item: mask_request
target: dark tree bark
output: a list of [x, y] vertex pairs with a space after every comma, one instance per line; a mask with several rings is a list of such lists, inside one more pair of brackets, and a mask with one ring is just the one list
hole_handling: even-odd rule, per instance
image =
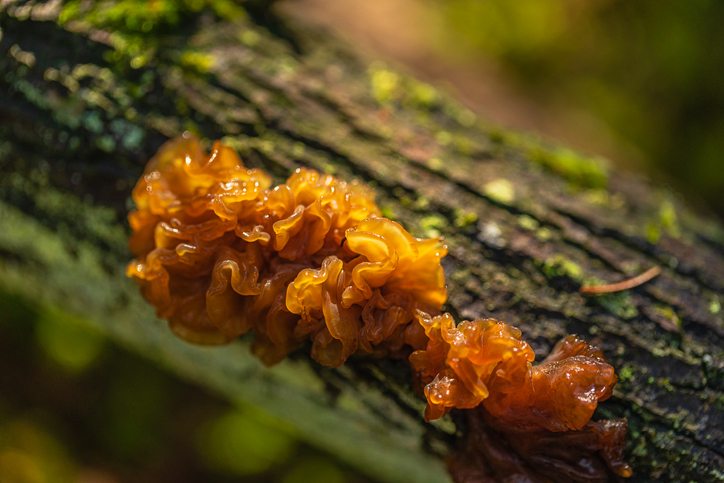
[[[50, 310], [65, 312], [104, 331], [118, 341], [231, 400], [250, 402], [295, 425], [302, 437], [376, 477], [389, 481], [446, 481], [443, 460], [463, 430], [445, 418], [435, 425], [422, 422], [423, 399], [411, 392], [409, 370], [405, 364], [360, 358], [335, 371], [317, 366], [302, 350], [276, 368], [264, 368], [248, 354], [246, 339], [225, 349], [200, 349], [175, 340], [124, 275], [130, 191], [148, 159], [165, 140], [186, 130], [235, 146], [249, 166], [265, 168], [280, 182], [298, 166], [308, 166], [347, 179], [358, 178], [376, 187], [380, 207], [418, 236], [445, 235], [451, 253], [444, 261], [450, 297], [447, 307], [458, 319], [492, 316], [519, 327], [541, 358], [563, 334], [577, 333], [603, 348], [621, 378], [613, 398], [600, 406], [596, 418], [628, 417], [630, 425], [626, 456], [638, 481], [724, 481], [724, 235], [720, 224], [696, 214], [665, 188], [612, 171], [600, 162], [484, 123], [445, 94], [376, 63], [368, 65], [332, 37], [278, 18], [259, 1], [250, 15], [240, 15], [231, 1], [207, 0], [207, 9], [196, 13], [180, 1], [174, 15], [121, 18], [73, 9], [74, 3], [3, 2], [0, 21], [0, 289]], [[621, 281], [658, 264], [661, 276], [633, 290], [602, 296], [583, 296], [577, 292], [582, 284]]]

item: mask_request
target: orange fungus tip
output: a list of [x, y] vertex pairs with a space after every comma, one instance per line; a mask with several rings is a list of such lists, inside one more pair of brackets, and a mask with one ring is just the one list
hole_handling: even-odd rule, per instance
[[[585, 429], [598, 402], [610, 396], [617, 377], [599, 350], [574, 336], [566, 337], [542, 363], [533, 367], [534, 353], [516, 328], [491, 318], [456, 323], [450, 314], [440, 314], [447, 295], [441, 260], [448, 252], [442, 238], [420, 239], [411, 236], [400, 224], [382, 217], [370, 189], [357, 182], [348, 183], [306, 168], [297, 169], [284, 184], [273, 187], [269, 174], [245, 167], [235, 151], [217, 141], [207, 154], [196, 137], [187, 133], [164, 144], [148, 164], [132, 193], [136, 208], [128, 217], [133, 232], [129, 244], [135, 258], [127, 267], [127, 274], [139, 284], [143, 297], [152, 304], [177, 336], [196, 344], [225, 344], [250, 331], [255, 337], [252, 350], [266, 365], [277, 363], [306, 340], [311, 341], [311, 357], [326, 366], [339, 366], [354, 353], [409, 359], [418, 386], [427, 398], [426, 420], [437, 419], [452, 409], [479, 409], [499, 423], [524, 431], [564, 432]], [[592, 439], [597, 433], [609, 453], [617, 451], [608, 440], [621, 444], [620, 427], [615, 438], [594, 428], [586, 433]], [[618, 474], [626, 477], [627, 466], [619, 462]]]

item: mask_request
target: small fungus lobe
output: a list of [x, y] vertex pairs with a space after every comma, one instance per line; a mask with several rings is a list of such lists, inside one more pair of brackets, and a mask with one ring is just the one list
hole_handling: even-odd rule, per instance
[[[277, 364], [304, 341], [311, 341], [311, 357], [325, 366], [339, 366], [355, 353], [409, 360], [417, 386], [427, 399], [426, 421], [434, 420], [455, 409], [468, 427], [467, 445], [449, 461], [456, 482], [501, 481], [520, 476], [516, 481], [606, 481], [611, 474], [630, 476], [630, 468], [621, 460], [626, 421], [590, 422], [597, 404], [611, 396], [617, 377], [600, 350], [575, 336], [566, 336], [540, 364], [534, 366], [534, 353], [518, 329], [492, 318], [456, 323], [449, 313], [440, 313], [447, 296], [441, 260], [448, 251], [442, 239], [414, 239], [400, 224], [382, 217], [370, 189], [357, 182], [348, 183], [303, 167], [295, 171], [284, 184], [271, 188], [271, 177], [259, 170], [245, 168], [236, 152], [217, 141], [208, 155], [196, 137], [186, 134], [164, 144], [150, 161], [132, 194], [137, 209], [128, 215], [133, 234], [128, 244], [136, 258], [127, 266], [127, 274], [139, 284], [143, 297], [150, 302], [176, 335], [192, 343], [210, 345], [229, 343], [249, 331], [255, 335], [251, 350], [267, 365]], [[564, 462], [560, 461], [563, 447], [573, 455]], [[541, 464], [550, 466], [542, 472], [533, 471]], [[494, 448], [507, 448], [507, 456]]]

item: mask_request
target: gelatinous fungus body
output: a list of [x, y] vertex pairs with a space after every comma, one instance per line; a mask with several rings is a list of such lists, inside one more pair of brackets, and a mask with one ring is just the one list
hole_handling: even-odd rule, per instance
[[565, 337], [540, 364], [533, 366], [534, 354], [529, 345], [521, 340], [520, 331], [494, 319], [480, 319], [456, 324], [449, 314], [433, 317], [424, 313], [417, 313], [429, 339], [427, 348], [411, 353], [410, 360], [419, 385], [423, 385], [428, 404], [425, 413], [426, 420], [436, 419], [452, 409], [465, 409], [463, 426], [467, 426], [467, 443], [450, 459], [449, 466], [456, 483], [512, 481], [531, 482], [568, 482], [609, 481], [616, 476], [631, 477], [631, 469], [621, 460], [627, 427], [626, 420], [595, 422], [590, 421], [597, 404], [611, 396], [617, 377], [599, 349], [572, 335]]
[[529, 362], [534, 359], [533, 351], [521, 338], [520, 330], [493, 319], [480, 319], [472, 322], [464, 321], [457, 325], [450, 314], [433, 317], [426, 313], [418, 312], [417, 316], [429, 340], [426, 349], [414, 352], [410, 357], [410, 361], [421, 384], [425, 386], [424, 392], [428, 401], [425, 417], [427, 421], [439, 418], [452, 408], [474, 408], [490, 396], [489, 382], [494, 373], [501, 375], [497, 384], [502, 390], [503, 378], [513, 385], [522, 385], [525, 376], [522, 372], [529, 371]]
[[137, 207], [128, 217], [134, 233], [129, 244], [136, 258], [130, 263], [126, 272], [140, 284], [142, 293], [178, 336], [198, 344], [224, 344], [251, 330], [256, 334], [253, 350], [267, 365], [280, 361], [304, 339], [312, 340], [312, 357], [324, 365], [339, 366], [355, 351], [404, 356], [425, 344], [423, 329], [413, 322], [416, 309], [438, 313], [447, 296], [440, 260], [447, 250], [439, 239], [420, 240], [412, 237], [397, 223], [380, 217], [371, 192], [360, 183], [346, 183], [311, 170], [299, 169], [284, 183], [270, 190], [271, 179], [262, 172], [245, 168], [235, 152], [217, 142], [208, 156], [194, 136], [186, 135], [166, 143], [151, 160], [132, 194]]
[[523, 428], [545, 428], [551, 431], [578, 430], [589, 421], [598, 402], [609, 398], [617, 378], [612, 367], [605, 360], [601, 351], [575, 336], [568, 336], [558, 343], [549, 356], [538, 365], [533, 367], [534, 354], [532, 348], [522, 340], [520, 330], [494, 319], [480, 319], [456, 324], [449, 314], [434, 317], [419, 311], [417, 316], [429, 339], [427, 348], [413, 353], [409, 358], [418, 379], [423, 385], [428, 404], [425, 416], [428, 421], [440, 417], [452, 408], [471, 408], [483, 404], [490, 413], [502, 421]]
[[632, 472], [629, 466], [622, 460], [627, 424], [625, 419], [594, 422], [589, 420], [581, 429], [555, 432], [542, 428], [522, 428], [508, 424], [492, 416], [482, 405], [472, 410], [457, 411], [454, 415], [457, 422], [466, 428], [466, 435], [458, 449], [448, 461], [448, 468], [455, 483], [489, 483], [510, 482], [533, 483], [600, 483], [618, 481], [620, 477], [630, 477]]
[[610, 396], [617, 378], [601, 352], [575, 336], [566, 336], [540, 364], [533, 366], [534, 354], [517, 329], [493, 318], [456, 323], [450, 314], [439, 314], [447, 296], [441, 261], [448, 249], [440, 239], [415, 239], [398, 223], [381, 217], [370, 190], [357, 182], [347, 183], [308, 169], [297, 169], [284, 184], [271, 188], [271, 177], [258, 170], [245, 168], [235, 152], [216, 141], [208, 155], [194, 136], [187, 134], [164, 144], [148, 164], [132, 195], [137, 207], [128, 217], [133, 233], [129, 245], [136, 258], [127, 266], [127, 274], [140, 285], [142, 294], [179, 337], [196, 344], [225, 344], [250, 331], [255, 335], [252, 351], [267, 365], [278, 363], [305, 340], [311, 341], [311, 357], [326, 366], [339, 366], [355, 352], [410, 360], [418, 388], [427, 397], [426, 420], [437, 419], [452, 409], [461, 410], [468, 428], [468, 444], [451, 459], [450, 469], [457, 482], [510, 481], [604, 481], [608, 474], [630, 476], [630, 468], [621, 461], [626, 422], [589, 422], [597, 404]]

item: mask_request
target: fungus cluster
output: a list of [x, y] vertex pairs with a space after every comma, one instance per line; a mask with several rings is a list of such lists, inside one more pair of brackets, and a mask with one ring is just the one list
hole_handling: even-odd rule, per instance
[[[621, 460], [622, 428], [587, 430], [595, 406], [610, 396], [617, 377], [600, 350], [571, 335], [563, 339], [543, 362], [533, 367], [534, 354], [517, 329], [492, 318], [456, 323], [450, 314], [440, 314], [447, 295], [440, 259], [448, 252], [441, 239], [415, 239], [400, 224], [382, 217], [370, 190], [358, 182], [347, 183], [309, 169], [298, 169], [284, 184], [271, 188], [271, 177], [258, 170], [245, 168], [236, 152], [216, 141], [209, 156], [194, 136], [186, 134], [164, 144], [148, 164], [132, 195], [137, 208], [128, 216], [133, 233], [129, 246], [136, 257], [126, 271], [140, 286], [142, 294], [168, 322], [174, 333], [192, 344], [225, 344], [250, 331], [255, 335], [252, 351], [268, 366], [277, 363], [306, 340], [311, 341], [311, 357], [326, 366], [339, 366], [354, 353], [409, 359], [417, 383], [427, 398], [426, 420], [437, 419], [452, 409], [469, 409], [477, 415], [471, 425], [492, 421], [485, 427], [501, 433], [552, 434], [585, 433], [591, 442], [586, 457], [597, 453], [612, 471], [626, 477], [631, 471]], [[456, 480], [468, 482], [466, 460], [462, 452], [454, 460]]]
[[509, 424], [524, 428], [543, 428], [553, 431], [578, 430], [589, 421], [598, 403], [610, 397], [617, 378], [612, 367], [607, 363], [601, 350], [570, 334], [558, 343], [547, 358], [538, 365], [532, 366], [535, 356], [531, 347], [521, 339], [521, 330], [494, 319], [481, 319], [456, 323], [448, 313], [436, 317], [420, 312], [418, 318], [429, 339], [426, 349], [414, 352], [410, 357], [411, 364], [423, 384], [428, 404], [425, 415], [426, 420], [437, 419], [452, 408], [474, 408], [482, 404], [491, 415]]
[[153, 158], [132, 193], [137, 209], [128, 216], [134, 233], [129, 243], [136, 258], [129, 265], [126, 273], [137, 281], [145, 298], [155, 306], [159, 317], [167, 319], [173, 332], [189, 342], [208, 345], [228, 343], [248, 331], [255, 333], [253, 352], [270, 365], [280, 361], [306, 338], [312, 341], [312, 358], [327, 366], [340, 366], [353, 352], [400, 355], [427, 343], [421, 326], [413, 321], [416, 310], [438, 313], [447, 296], [440, 258], [446, 254], [446, 246], [438, 239], [422, 240], [411, 237], [399, 224], [381, 217], [370, 190], [358, 183], [346, 183], [308, 169], [298, 169], [285, 183], [270, 189], [270, 178], [261, 171], [246, 169], [235, 152], [217, 142], [208, 156], [194, 136], [185, 136], [166, 143]]

